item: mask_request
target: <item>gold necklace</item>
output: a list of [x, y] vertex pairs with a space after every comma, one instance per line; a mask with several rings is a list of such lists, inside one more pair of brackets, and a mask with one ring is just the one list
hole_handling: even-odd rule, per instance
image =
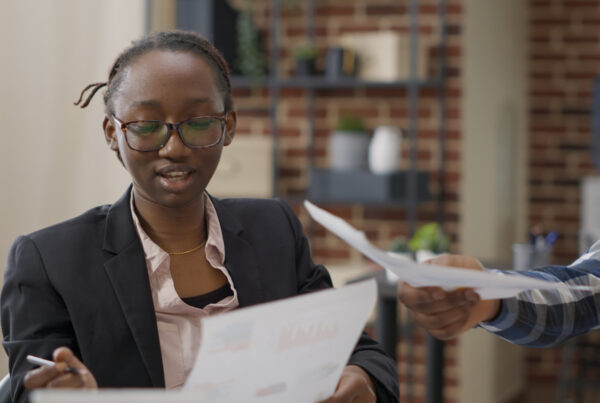
[[183, 255], [191, 253], [198, 250], [203, 247], [206, 243], [206, 240], [200, 244], [193, 248], [186, 251], [178, 252], [167, 252], [170, 256], [179, 255]]

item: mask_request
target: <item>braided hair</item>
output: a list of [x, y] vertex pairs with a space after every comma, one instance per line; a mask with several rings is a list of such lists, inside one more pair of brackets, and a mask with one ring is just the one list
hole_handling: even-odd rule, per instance
[[[199, 56], [210, 66], [216, 81], [217, 88], [221, 94], [226, 112], [233, 110], [233, 101], [231, 93], [230, 71], [225, 60], [220, 51], [215, 48], [213, 44], [197, 33], [189, 31], [174, 30], [155, 33], [133, 42], [131, 46], [123, 51], [117, 58], [111, 67], [107, 81], [90, 84], [83, 89], [78, 100], [74, 104], [84, 108], [88, 105], [98, 90], [105, 87], [104, 100], [106, 115], [115, 114], [112, 102], [112, 97], [119, 87], [123, 78], [123, 70], [136, 58], [152, 50], [164, 50], [189, 52]], [[90, 89], [88, 96], [83, 100], [84, 94]]]

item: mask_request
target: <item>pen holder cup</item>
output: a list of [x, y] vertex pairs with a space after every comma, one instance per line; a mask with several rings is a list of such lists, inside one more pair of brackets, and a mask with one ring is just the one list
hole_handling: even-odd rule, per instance
[[513, 251], [513, 270], [518, 271], [530, 270], [537, 267], [546, 266], [549, 264], [550, 249], [545, 248], [539, 249], [530, 244], [524, 244], [516, 243], [512, 245]]

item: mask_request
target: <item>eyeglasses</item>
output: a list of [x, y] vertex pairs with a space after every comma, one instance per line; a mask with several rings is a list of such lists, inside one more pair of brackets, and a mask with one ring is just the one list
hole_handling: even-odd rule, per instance
[[116, 116], [112, 115], [112, 117], [121, 129], [130, 148], [137, 151], [147, 152], [156, 151], [162, 148], [167, 142], [173, 129], [176, 129], [182, 142], [188, 147], [196, 149], [209, 148], [214, 146], [220, 142], [225, 130], [228, 114], [222, 116], [205, 116], [192, 118], [176, 123], [172, 123], [156, 120], [140, 120], [123, 123]]

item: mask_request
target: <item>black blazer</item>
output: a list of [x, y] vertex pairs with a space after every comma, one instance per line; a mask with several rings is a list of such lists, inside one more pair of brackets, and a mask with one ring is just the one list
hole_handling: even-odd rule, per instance
[[[10, 250], [0, 302], [3, 345], [8, 355], [14, 403], [26, 401], [26, 394], [22, 386], [24, 374], [33, 367], [24, 359], [28, 353], [49, 359], [55, 347], [69, 346], [93, 373], [100, 387], [164, 387], [164, 376], [156, 320], [143, 249], [133, 223], [129, 205], [131, 187], [115, 204], [96, 207], [73, 219], [18, 238]], [[330, 287], [331, 280], [325, 268], [312, 262], [307, 241], [302, 232], [301, 225], [288, 205], [278, 200], [242, 199], [213, 200], [222, 228], [226, 254], [225, 264], [238, 291], [239, 302], [242, 307]], [[349, 362], [363, 367], [375, 381], [379, 401], [398, 401], [398, 378], [394, 362], [385, 355], [377, 343], [363, 334]]]

